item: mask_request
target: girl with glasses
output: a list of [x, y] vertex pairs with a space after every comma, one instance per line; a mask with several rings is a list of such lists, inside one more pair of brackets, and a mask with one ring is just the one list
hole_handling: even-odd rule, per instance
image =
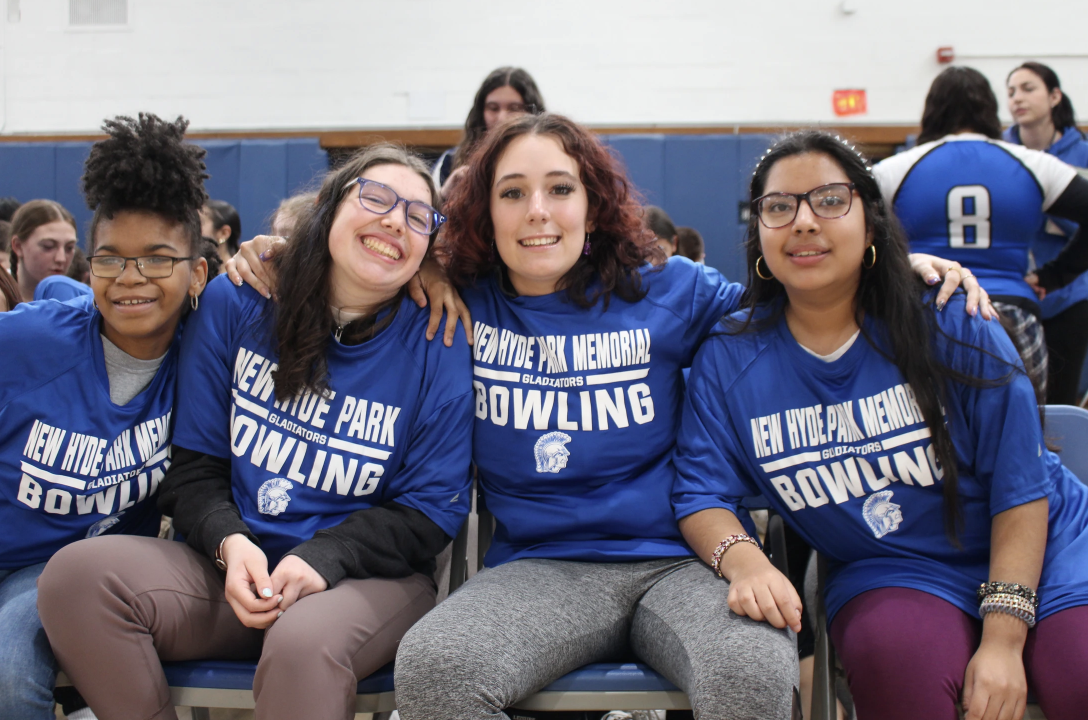
[[[1057, 74], [1048, 66], [1035, 62], [1026, 62], [1011, 72], [1006, 79], [1008, 108], [1015, 122], [1002, 135], [1006, 141], [1050, 154], [1083, 171], [1088, 165], [1088, 141], [1075, 124], [1071, 100], [1062, 90]], [[1082, 274], [1067, 286], [1047, 293], [1040, 301], [1048, 359], [1047, 400], [1049, 404], [1078, 404], [1081, 371], [1088, 348], [1088, 275]], [[1048, 216], [1036, 230], [1031, 249], [1036, 264], [1045, 264], [1057, 255], [1077, 230], [1076, 224], [1056, 216]]]
[[[204, 200], [202, 150], [182, 142], [186, 122], [167, 123], [153, 116], [110, 120], [103, 126], [109, 137], [93, 145], [83, 178], [83, 190], [93, 213], [88, 240], [95, 260], [129, 257], [165, 260], [169, 273], [141, 273], [138, 263], [128, 262], [119, 271], [92, 274], [93, 297], [62, 303], [51, 301], [24, 303], [0, 317], [0, 365], [6, 370], [0, 393], [0, 474], [4, 479], [0, 507], [0, 704], [9, 718], [53, 718], [53, 687], [57, 666], [36, 607], [38, 579], [53, 554], [87, 537], [131, 535], [156, 536], [161, 522], [155, 499], [169, 461], [180, 321], [205, 287], [205, 261], [190, 258], [200, 238], [197, 213]], [[165, 178], [150, 186], [145, 177]]]
[[902, 223], [912, 250], [940, 255], [972, 267], [1007, 323], [1042, 402], [1047, 398], [1047, 353], [1039, 303], [1047, 293], [1074, 281], [1088, 266], [1088, 234], [1080, 233], [1067, 240], [1061, 252], [1055, 251], [1051, 260], [1031, 270], [1029, 252], [1038, 229], [1045, 224], [1045, 212], [1083, 225], [1088, 219], [1088, 181], [1054, 156], [1002, 141], [996, 99], [985, 76], [969, 67], [950, 67], [935, 79], [927, 95], [918, 145], [873, 167], [884, 197]]
[[798, 600], [789, 583], [752, 545], [730, 541], [745, 530], [737, 516], [742, 498], [760, 493], [829, 563], [826, 595], [830, 632], [847, 672], [859, 720], [913, 718], [955, 719], [961, 698], [968, 718], [1021, 718], [1030, 684], [1049, 719], [1080, 718], [1088, 695], [1079, 679], [1088, 667], [1088, 491], [1045, 446], [1033, 390], [1013, 345], [998, 325], [967, 316], [960, 293], [936, 312], [927, 289], [911, 274], [902, 235], [863, 159], [839, 138], [811, 130], [785, 137], [760, 161], [750, 184], [753, 198], [825, 197], [830, 186], [850, 189], [833, 213], [801, 201], [789, 222], [770, 221], [755, 202], [747, 240], [750, 291], [743, 311], [726, 318], [697, 353], [692, 369], [675, 459], [678, 474], [671, 500], [685, 538], [730, 581], [729, 607], [738, 614], [778, 626], [796, 611]]
[[282, 281], [276, 302], [224, 278], [214, 281], [187, 326], [182, 344], [172, 466], [161, 484], [160, 506], [187, 543], [123, 538], [74, 546], [54, 559], [42, 580], [44, 621], [62, 664], [98, 715], [175, 718], [160, 660], [258, 658], [254, 689], [257, 718], [352, 718], [357, 681], [392, 660], [402, 633], [435, 604], [434, 557], [454, 537], [468, 512], [472, 395], [467, 342], [461, 330], [450, 348], [424, 339], [429, 314], [406, 297], [405, 285], [415, 274], [442, 221], [436, 192], [424, 163], [401, 148], [380, 144], [361, 153], [325, 179], [314, 205], [301, 213], [285, 251], [273, 263]]
[[545, 111], [544, 99], [535, 82], [528, 72], [520, 68], [510, 67], [500, 67], [491, 72], [485, 79], [476, 93], [472, 107], [465, 121], [463, 138], [460, 145], [445, 151], [437, 160], [431, 173], [436, 184], [444, 193], [448, 192], [447, 183], [452, 174], [464, 165], [472, 151], [488, 131], [509, 119], [526, 114], [539, 114]]

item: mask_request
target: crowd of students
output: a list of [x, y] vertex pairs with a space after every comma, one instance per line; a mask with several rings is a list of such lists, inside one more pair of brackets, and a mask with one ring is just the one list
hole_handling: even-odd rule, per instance
[[[1079, 134], [1053, 72], [1029, 62], [1008, 77], [1016, 144], [1001, 140], [992, 90], [965, 67], [942, 72], [929, 93], [919, 146], [874, 167], [842, 139], [817, 130], [784, 135], [759, 162], [752, 177], [745, 286], [704, 265], [699, 232], [675, 226], [662, 209], [642, 207], [615, 158], [585, 126], [549, 112], [526, 71], [500, 67], [480, 87], [461, 145], [431, 168], [402, 147], [374, 144], [327, 174], [316, 192], [284, 201], [267, 235], [242, 244], [237, 212], [205, 195], [203, 151], [183, 139], [187, 123], [145, 115], [108, 121], [86, 164], [82, 190], [94, 214], [87, 236], [90, 288], [39, 293], [73, 264], [76, 224], [57, 202], [33, 200], [11, 217], [12, 275], [0, 274], [8, 311], [0, 316], [0, 472], [8, 479], [0, 496], [0, 704], [10, 718], [52, 718], [56, 672], [63, 668], [88, 706], [69, 718], [174, 718], [162, 661], [253, 658], [257, 718], [351, 718], [357, 681], [395, 658], [398, 714], [405, 720], [502, 717], [523, 698], [585, 663], [637, 656], [686, 692], [695, 718], [793, 718], [801, 712], [797, 637], [804, 615], [798, 589], [767, 562], [742, 499], [760, 494], [829, 565], [826, 605], [860, 719], [902, 717], [1020, 718], [1030, 688], [1051, 720], [1077, 717], [1088, 698], [1079, 678], [1088, 668], [1088, 491], [1046, 447], [1039, 411], [1048, 378], [1065, 371], [1083, 345], [1050, 335], [1046, 322], [1086, 334], [1077, 280], [1088, 267], [1088, 183], [1067, 164]], [[497, 527], [483, 570], [436, 607], [435, 560], [469, 514], [472, 472]], [[160, 538], [160, 516], [170, 517], [177, 539]]]

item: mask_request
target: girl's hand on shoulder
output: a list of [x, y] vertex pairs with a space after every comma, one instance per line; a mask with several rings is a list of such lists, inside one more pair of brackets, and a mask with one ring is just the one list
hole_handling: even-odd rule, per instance
[[996, 319], [998, 315], [990, 302], [988, 294], [981, 287], [973, 274], [957, 262], [921, 253], [911, 253], [909, 257], [912, 269], [924, 279], [927, 284], [936, 285], [943, 277], [944, 281], [935, 301], [938, 310], [942, 310], [956, 288], [962, 286], [967, 295], [966, 310], [972, 317], [980, 312], [984, 320]]
[[272, 582], [281, 598], [278, 605], [279, 615], [299, 600], [308, 595], [325, 591], [328, 586], [327, 581], [311, 566], [300, 557], [293, 555], [287, 555], [278, 564], [271, 576]]
[[242, 534], [235, 534], [227, 537], [222, 546], [222, 558], [227, 565], [225, 585], [226, 599], [243, 625], [251, 628], [264, 629], [270, 626], [278, 616], [279, 610], [277, 606], [282, 598], [273, 592], [273, 582], [267, 573], [267, 558], [262, 550]]
[[430, 304], [430, 318], [426, 333], [428, 341], [433, 340], [437, 332], [444, 310], [447, 319], [443, 340], [444, 344], [448, 347], [452, 346], [456, 328], [455, 318], [459, 318], [465, 330], [468, 344], [473, 345], [472, 324], [470, 312], [453, 286], [441, 265], [432, 257], [428, 256], [423, 260], [417, 273], [408, 283], [409, 294], [419, 307], [423, 308]]
[[779, 630], [788, 626], [796, 632], [800, 632], [802, 603], [790, 580], [770, 563], [758, 548], [738, 544], [727, 552], [741, 550], [751, 555], [751, 559], [741, 564], [731, 563], [732, 567], [728, 603], [731, 610], [738, 615], [745, 616], [757, 621], [766, 621]]
[[963, 704], [966, 720], [1019, 720], [1025, 713], [1028, 687], [1023, 663], [1023, 644], [987, 642], [985, 637], [966, 669], [963, 693]]
[[269, 261], [285, 248], [287, 240], [280, 237], [260, 235], [241, 244], [238, 252], [224, 264], [224, 270], [235, 285], [240, 287], [244, 282], [250, 285], [266, 298], [271, 298], [275, 290], [276, 282]]

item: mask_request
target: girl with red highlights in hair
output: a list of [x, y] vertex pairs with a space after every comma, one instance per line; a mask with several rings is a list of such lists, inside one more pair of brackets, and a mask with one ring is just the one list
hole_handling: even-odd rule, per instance
[[[720, 317], [738, 308], [744, 287], [727, 283], [717, 271], [677, 257], [665, 262], [652, 234], [643, 229], [639, 204], [612, 155], [588, 130], [563, 117], [545, 114], [518, 118], [493, 130], [474, 152], [447, 205], [446, 248], [449, 272], [473, 315], [475, 415], [473, 451], [485, 504], [498, 521], [485, 569], [415, 625], [402, 640], [396, 662], [397, 709], [404, 720], [503, 718], [503, 711], [563, 674], [591, 662], [636, 656], [667, 676], [688, 694], [697, 717], [790, 718], [797, 684], [797, 656], [790, 630], [800, 626], [799, 608], [789, 617], [741, 617], [729, 611], [729, 586], [693, 553], [679, 531], [669, 499], [675, 474], [672, 459], [684, 394], [682, 372]], [[256, 243], [243, 247], [247, 267], [261, 267]], [[931, 265], [922, 274], [938, 276]]]

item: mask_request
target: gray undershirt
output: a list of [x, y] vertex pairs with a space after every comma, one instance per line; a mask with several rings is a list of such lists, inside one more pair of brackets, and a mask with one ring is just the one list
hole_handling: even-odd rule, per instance
[[137, 359], [126, 353], [106, 338], [105, 335], [101, 335], [111, 401], [117, 405], [125, 405], [149, 385], [165, 358], [165, 354], [157, 359], [147, 360]]

